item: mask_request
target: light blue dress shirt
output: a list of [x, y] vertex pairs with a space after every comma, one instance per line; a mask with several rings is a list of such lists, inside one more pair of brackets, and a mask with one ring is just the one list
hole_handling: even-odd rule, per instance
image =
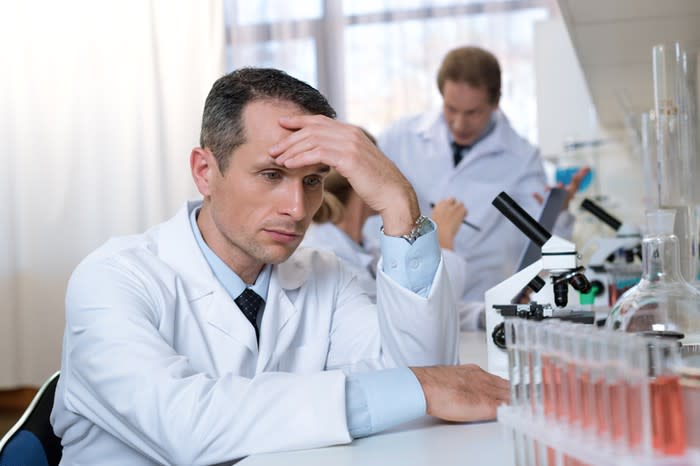
[[[396, 368], [364, 373], [348, 375], [346, 379], [346, 409], [348, 428], [351, 435], [356, 438], [372, 434], [424, 415], [426, 411], [426, 402], [420, 384], [411, 370], [407, 368]], [[440, 261], [440, 250], [433, 223], [433, 230], [419, 237], [412, 245], [402, 238], [381, 235], [381, 249], [384, 260], [383, 271], [401, 285], [424, 297], [428, 295], [436, 271]], [[196, 221], [199, 208], [192, 210], [190, 218], [191, 226], [197, 242], [214, 275], [234, 300], [247, 287], [242, 279], [215, 254], [204, 241]], [[250, 288], [267, 301], [268, 289], [272, 266], [267, 263]], [[257, 323], [260, 328], [264, 307], [257, 315]]]

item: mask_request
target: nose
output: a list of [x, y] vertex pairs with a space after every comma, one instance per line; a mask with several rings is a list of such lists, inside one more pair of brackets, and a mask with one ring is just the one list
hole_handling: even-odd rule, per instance
[[287, 183], [286, 189], [281, 191], [281, 213], [290, 217], [295, 221], [299, 221], [305, 218], [307, 209], [305, 205], [306, 197], [303, 182], [294, 181]]
[[456, 132], [460, 133], [464, 131], [467, 126], [467, 119], [464, 115], [458, 114], [456, 115], [455, 115], [452, 121], [452, 129]]

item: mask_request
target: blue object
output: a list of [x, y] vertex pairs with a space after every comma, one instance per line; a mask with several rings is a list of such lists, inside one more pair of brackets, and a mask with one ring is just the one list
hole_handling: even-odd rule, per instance
[[[583, 167], [576, 166], [570, 166], [572, 167], [557, 168], [556, 173], [556, 182], [566, 186], [570, 183], [575, 173]], [[584, 178], [581, 183], [577, 192], [581, 192], [585, 191], [590, 184], [592, 180], [593, 176], [593, 170], [590, 170], [588, 174]]]
[[32, 432], [25, 430], [21, 430], [14, 435], [0, 454], [0, 466], [48, 466], [49, 464], [43, 447], [40, 441]]

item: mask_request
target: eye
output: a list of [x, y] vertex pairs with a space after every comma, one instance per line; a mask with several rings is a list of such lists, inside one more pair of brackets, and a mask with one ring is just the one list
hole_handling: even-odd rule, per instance
[[265, 178], [270, 181], [276, 181], [281, 179], [282, 177], [281, 173], [277, 171], [266, 171], [261, 173], [261, 175]]
[[320, 186], [322, 183], [322, 178], [319, 176], [309, 176], [304, 178], [304, 184], [309, 187], [313, 187]]

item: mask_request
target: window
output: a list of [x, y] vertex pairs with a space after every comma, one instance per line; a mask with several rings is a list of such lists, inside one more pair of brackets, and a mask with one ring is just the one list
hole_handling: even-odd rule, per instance
[[537, 136], [533, 51], [533, 24], [550, 16], [550, 0], [467, 0], [460, 2], [448, 0], [308, 0], [297, 2], [274, 0], [247, 2], [240, 0], [225, 0], [228, 36], [228, 68], [233, 69], [243, 66], [270, 66], [280, 68], [320, 89], [337, 109], [340, 118], [361, 125], [376, 134], [397, 118], [440, 106], [440, 98], [435, 82], [437, 68], [445, 53], [453, 47], [468, 44], [479, 45], [493, 52], [501, 61], [503, 94], [501, 106], [518, 132], [535, 144]]

